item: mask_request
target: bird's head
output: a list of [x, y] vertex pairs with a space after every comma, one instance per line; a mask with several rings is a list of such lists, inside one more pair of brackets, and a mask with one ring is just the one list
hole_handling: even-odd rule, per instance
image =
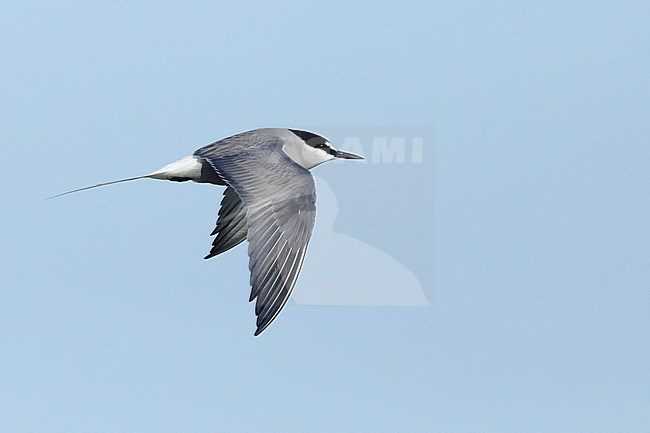
[[324, 162], [338, 158], [341, 159], [364, 159], [363, 157], [355, 154], [335, 149], [326, 138], [311, 132], [302, 130], [290, 129], [288, 130], [295, 135], [296, 139], [285, 145], [283, 149], [288, 156], [297, 163], [306, 169], [310, 169]]

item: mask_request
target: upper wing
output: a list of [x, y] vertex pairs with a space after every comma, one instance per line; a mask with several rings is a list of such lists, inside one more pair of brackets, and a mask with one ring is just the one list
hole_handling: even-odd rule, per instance
[[222, 200], [216, 227], [210, 236], [217, 235], [213, 241], [211, 250], [205, 259], [211, 258], [232, 248], [245, 240], [247, 235], [246, 209], [237, 193], [232, 187], [228, 186], [224, 192], [224, 196]]
[[196, 155], [206, 158], [218, 173], [238, 194], [246, 209], [249, 263], [251, 291], [250, 300], [257, 299], [255, 311], [257, 316], [257, 327], [255, 335], [259, 335], [276, 317], [287, 301], [298, 277], [315, 221], [315, 185], [312, 175], [289, 158], [274, 143], [263, 151], [257, 149], [235, 155], [220, 155], [200, 149]]

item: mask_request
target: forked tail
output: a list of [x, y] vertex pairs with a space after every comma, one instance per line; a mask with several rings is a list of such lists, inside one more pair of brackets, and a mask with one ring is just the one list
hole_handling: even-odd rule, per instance
[[106, 182], [101, 183], [69, 191], [52, 196], [47, 198], [48, 200], [70, 194], [82, 191], [99, 187], [113, 184], [131, 181], [146, 178], [150, 178], [152, 175], [143, 175], [140, 176], [129, 178], [112, 181]]
[[192, 155], [185, 157], [149, 174], [113, 181], [101, 183], [65, 192], [48, 198], [50, 199], [86, 190], [108, 185], [136, 180], [146, 178], [175, 181], [179, 182], [191, 180], [197, 182], [212, 183], [220, 185], [226, 184], [214, 171], [209, 164], [200, 158]]

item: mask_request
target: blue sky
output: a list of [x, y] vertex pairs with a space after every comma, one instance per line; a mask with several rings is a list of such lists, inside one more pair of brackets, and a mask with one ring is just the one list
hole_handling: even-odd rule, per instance
[[[649, 8], [641, 2], [376, 2], [371, 5], [345, 2], [29, 2], [0, 4], [0, 155], [3, 165], [0, 261], [0, 430], [4, 432], [435, 432], [638, 432], [649, 430], [650, 298], [650, 179]], [[46, 201], [46, 197], [83, 185], [150, 172], [219, 138], [264, 125], [312, 128], [339, 144], [358, 137], [369, 162], [323, 165], [313, 171], [331, 187], [338, 210], [330, 238], [348, 242], [350, 263], [360, 263], [358, 273], [333, 274], [329, 268], [305, 265], [305, 281], [336, 281], [338, 289], [365, 273], [376, 280], [387, 267], [359, 262], [365, 253], [383, 257], [416, 279], [430, 306], [312, 305], [291, 302], [268, 330], [255, 339], [253, 307], [249, 303], [246, 248], [204, 262], [222, 191], [212, 186], [142, 181]], [[373, 137], [403, 137], [409, 147], [414, 137], [425, 137], [421, 161], [373, 158]], [[328, 257], [327, 235], [307, 257]], [[333, 250], [336, 260], [346, 258], [346, 251]]]

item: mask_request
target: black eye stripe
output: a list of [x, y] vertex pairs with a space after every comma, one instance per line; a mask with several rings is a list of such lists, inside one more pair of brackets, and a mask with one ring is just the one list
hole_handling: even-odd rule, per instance
[[315, 148], [322, 149], [330, 149], [329, 144], [327, 140], [323, 137], [313, 133], [307, 131], [295, 130], [291, 129], [289, 130], [299, 137], [309, 145]]

